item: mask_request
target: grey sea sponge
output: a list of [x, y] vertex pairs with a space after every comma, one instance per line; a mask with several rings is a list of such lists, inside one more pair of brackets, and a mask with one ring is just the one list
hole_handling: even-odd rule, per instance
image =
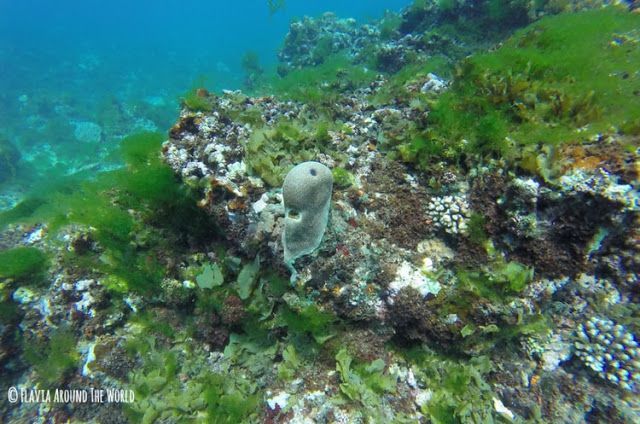
[[283, 198], [285, 210], [285, 226], [282, 238], [284, 247], [284, 260], [287, 265], [294, 273], [293, 264], [296, 259], [312, 252], [319, 246], [326, 228], [328, 220], [333, 183], [332, 171], [323, 164], [313, 161], [309, 161], [298, 164], [286, 175], [283, 185]]

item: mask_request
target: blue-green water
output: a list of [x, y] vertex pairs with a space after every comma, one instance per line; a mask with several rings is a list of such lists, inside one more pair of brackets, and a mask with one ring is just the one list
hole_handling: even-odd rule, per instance
[[[22, 152], [22, 160], [18, 165], [20, 176], [14, 183], [23, 191], [34, 175], [73, 173], [86, 167], [105, 166], [109, 161], [109, 153], [123, 136], [141, 130], [166, 131], [174, 122], [178, 112], [180, 97], [191, 88], [205, 86], [211, 90], [243, 88], [245, 74], [240, 60], [247, 51], [256, 52], [263, 68], [275, 68], [278, 53], [291, 19], [307, 15], [314, 16], [329, 11], [364, 22], [381, 16], [387, 8], [399, 10], [407, 1], [304, 2], [291, 0], [273, 14], [264, 0], [249, 0], [232, 2], [192, 1], [135, 2], [69, 1], [58, 3], [43, 1], [14, 2], [3, 0], [0, 4], [0, 136], [11, 141]], [[0, 206], [4, 208], [13, 202], [8, 197]]]

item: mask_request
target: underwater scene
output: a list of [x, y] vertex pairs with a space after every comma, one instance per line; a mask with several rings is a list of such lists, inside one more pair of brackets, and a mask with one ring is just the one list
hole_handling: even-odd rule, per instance
[[250, 423], [343, 424], [640, 423], [640, 2], [636, 0], [323, 0], [158, 1], [0, 1], [0, 423]]

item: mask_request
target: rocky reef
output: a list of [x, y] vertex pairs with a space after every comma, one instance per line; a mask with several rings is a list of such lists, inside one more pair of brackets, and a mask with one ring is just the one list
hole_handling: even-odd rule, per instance
[[[1, 215], [1, 362], [4, 375], [23, 386], [105, 387], [131, 389], [135, 401], [97, 406], [22, 403], [17, 407], [0, 400], [4, 419], [21, 422], [40, 414], [53, 422], [339, 422], [343, 423], [634, 422], [638, 420], [639, 343], [640, 204], [638, 170], [640, 125], [626, 107], [638, 101], [638, 14], [610, 7], [535, 20], [552, 9], [582, 9], [584, 5], [546, 3], [535, 6], [499, 1], [507, 16], [472, 10], [473, 2], [420, 2], [375, 24], [361, 25], [329, 15], [293, 22], [280, 55], [280, 75], [260, 88], [272, 94], [197, 90], [183, 101], [179, 119], [166, 135], [143, 134], [126, 139], [121, 149], [126, 166], [79, 187], [78, 192], [58, 187]], [[312, 253], [293, 258], [294, 274], [285, 262], [283, 181], [295, 164], [314, 160], [330, 168], [333, 180], [328, 223], [320, 244]], [[461, 59], [490, 40], [471, 42], [470, 33], [447, 33], [454, 15], [456, 24], [472, 18], [484, 24], [518, 16], [513, 26], [533, 24], [511, 35], [512, 26], [491, 34], [497, 39], [510, 35], [497, 49]], [[582, 92], [582, 81], [571, 81], [575, 65], [610, 59], [593, 78], [593, 94]], [[599, 42], [595, 48], [583, 49], [584, 28]], [[547, 62], [546, 57], [573, 52], [562, 65]], [[364, 57], [374, 57], [377, 65], [363, 69]], [[530, 60], [523, 64], [517, 50], [526, 48]]]

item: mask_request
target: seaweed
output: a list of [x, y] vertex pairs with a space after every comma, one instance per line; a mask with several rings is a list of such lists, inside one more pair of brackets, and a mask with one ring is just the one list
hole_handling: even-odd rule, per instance
[[36, 282], [41, 279], [42, 275], [47, 270], [48, 260], [47, 255], [39, 249], [31, 247], [17, 247], [0, 252], [0, 278], [5, 278], [27, 282]]
[[314, 65], [318, 65], [323, 63], [333, 52], [333, 42], [332, 37], [328, 36], [323, 36], [318, 39], [316, 44], [311, 53], [311, 57]]
[[282, 10], [286, 7], [286, 3], [285, 0], [267, 0], [267, 4], [269, 11], [269, 15], [273, 15], [280, 10]]
[[312, 121], [305, 123], [295, 120], [282, 119], [274, 127], [254, 130], [245, 147], [247, 164], [251, 171], [257, 174], [268, 184], [273, 187], [281, 186], [287, 172], [297, 163], [316, 159], [319, 153], [329, 154], [340, 163], [346, 162], [346, 155], [333, 151], [328, 141], [329, 124], [322, 120], [318, 121]]
[[0, 136], [0, 184], [15, 178], [18, 172], [18, 163], [21, 157], [20, 151], [8, 140]]
[[209, 289], [223, 285], [224, 279], [222, 273], [218, 264], [214, 263], [212, 264], [206, 264], [203, 268], [202, 272], [196, 276], [196, 281], [198, 285], [201, 289]]
[[184, 94], [181, 100], [182, 105], [191, 110], [195, 112], [208, 112], [212, 111], [213, 107], [208, 98], [208, 93], [205, 89], [201, 88], [192, 88]]
[[238, 275], [236, 283], [236, 289], [241, 300], [247, 300], [250, 296], [254, 288], [256, 282], [259, 275], [260, 267], [260, 261], [259, 256], [256, 256], [255, 261], [245, 264]]
[[[415, 162], [424, 168], [434, 161], [442, 159], [457, 160], [464, 155], [485, 156], [499, 156], [516, 160], [524, 146], [581, 142], [603, 132], [628, 130], [638, 118], [634, 113], [640, 82], [633, 64], [640, 62], [640, 55], [632, 31], [640, 25], [640, 17], [614, 7], [547, 17], [517, 32], [494, 52], [478, 54], [464, 60], [457, 66], [452, 87], [431, 105], [427, 127], [421, 136], [429, 142], [416, 143], [409, 139], [400, 146], [406, 160]], [[441, 154], [434, 155], [433, 145], [446, 145]]]
[[345, 169], [340, 167], [334, 167], [332, 170], [333, 180], [335, 185], [339, 188], [344, 189], [349, 187], [353, 185], [355, 181], [354, 175]]
[[340, 387], [341, 393], [351, 400], [357, 402], [363, 407], [366, 414], [372, 417], [383, 416], [382, 410], [383, 406], [380, 397], [385, 394], [390, 393], [395, 393], [396, 390], [397, 378], [384, 372], [385, 368], [385, 362], [381, 359], [377, 359], [367, 364], [363, 364], [352, 366], [353, 359], [345, 349], [340, 349], [336, 356], [336, 370], [339, 374], [341, 379]]
[[45, 388], [54, 387], [59, 384], [74, 370], [78, 363], [80, 357], [76, 347], [76, 339], [74, 334], [70, 328], [64, 327], [60, 327], [54, 331], [46, 341], [32, 340], [28, 342], [25, 338], [23, 342], [23, 356], [26, 361], [34, 367], [37, 375], [37, 380], [41, 388]]
[[283, 307], [280, 313], [290, 332], [311, 336], [315, 342], [321, 345], [331, 338], [335, 336], [336, 332], [334, 325], [336, 321], [335, 315], [329, 312], [321, 310], [317, 305], [311, 303], [295, 309], [288, 307]]
[[241, 66], [245, 73], [244, 85], [250, 90], [254, 89], [258, 85], [262, 75], [264, 73], [264, 69], [260, 66], [258, 53], [252, 50], [247, 50], [241, 59]]
[[255, 390], [255, 384], [245, 378], [237, 377], [234, 379], [229, 379], [227, 375], [217, 374], [212, 373], [206, 379], [204, 396], [207, 406], [208, 418], [209, 422], [235, 424], [233, 423], [245, 422], [250, 416], [255, 416], [261, 401], [261, 397], [257, 394], [253, 393]]
[[293, 344], [289, 344], [282, 350], [282, 356], [283, 360], [278, 367], [278, 377], [283, 380], [287, 381], [293, 379], [297, 370], [301, 367], [302, 362]]
[[[178, 348], [164, 349], [158, 346], [154, 338], [147, 336], [138, 341], [143, 365], [129, 376], [137, 401], [128, 405], [129, 418], [134, 421], [144, 423], [156, 422], [160, 420], [183, 421], [191, 420], [198, 415], [207, 422], [224, 423], [246, 422], [250, 416], [255, 416], [260, 397], [257, 392], [257, 385], [248, 378], [233, 370], [227, 370], [223, 373], [212, 372], [201, 356], [195, 355], [191, 346], [180, 344]], [[183, 381], [177, 377], [182, 373], [188, 373], [192, 377]]]
[[485, 220], [484, 216], [475, 212], [470, 215], [467, 225], [467, 235], [470, 241], [475, 244], [479, 246], [483, 246], [488, 239], [488, 236], [485, 229]]
[[392, 39], [397, 35], [402, 19], [398, 14], [387, 10], [378, 25], [380, 30], [380, 37], [384, 40]]
[[466, 290], [468, 290], [481, 297], [498, 302], [504, 301], [506, 296], [513, 295], [523, 290], [526, 286], [533, 278], [534, 270], [516, 262], [503, 262], [499, 261], [486, 270], [458, 270], [457, 275], [460, 287]]
[[[179, 240], [189, 239], [196, 242], [210, 239], [213, 234], [210, 219], [197, 205], [192, 193], [178, 182], [169, 167], [161, 161], [160, 150], [164, 136], [154, 133], [143, 133], [126, 137], [121, 144], [121, 153], [126, 166], [117, 170], [100, 174], [93, 180], [83, 181], [72, 178], [65, 178], [42, 184], [32, 195], [14, 209], [4, 214], [4, 223], [20, 222], [28, 224], [47, 223], [50, 236], [63, 226], [72, 223], [84, 224], [91, 229], [91, 236], [98, 242], [99, 250], [89, 255], [66, 256], [67, 261], [83, 268], [89, 267], [101, 271], [109, 277], [105, 279], [108, 288], [115, 292], [123, 293], [129, 290], [145, 292], [157, 286], [166, 271], [157, 264], [162, 251], [171, 251], [181, 246]], [[166, 239], [166, 233], [173, 234], [172, 239]]]
[[241, 59], [241, 65], [243, 69], [247, 74], [254, 73], [262, 73], [262, 68], [259, 63], [259, 57], [257, 52], [253, 50], [249, 50], [244, 53]]
[[[130, 324], [141, 326], [144, 329], [146, 334], [171, 338], [175, 337], [176, 331], [169, 322], [160, 318], [156, 312], [152, 310], [147, 310], [138, 312], [129, 319]], [[131, 352], [141, 349], [141, 345], [134, 341], [136, 339], [131, 339], [133, 343], [128, 346], [128, 350]]]
[[418, 81], [425, 78], [430, 73], [434, 73], [446, 78], [452, 73], [452, 67], [447, 58], [439, 55], [434, 55], [426, 61], [409, 64], [398, 71], [389, 76], [388, 81], [382, 86], [380, 90], [371, 97], [370, 101], [374, 104], [378, 105], [387, 104], [393, 102], [408, 102], [415, 98], [427, 100], [428, 96], [423, 95], [411, 87]]
[[291, 71], [284, 77], [275, 77], [271, 82], [270, 92], [284, 98], [303, 102], [316, 107], [321, 107], [327, 113], [331, 113], [331, 107], [335, 102], [338, 94], [346, 90], [364, 86], [376, 78], [375, 73], [367, 71], [365, 67], [352, 64], [348, 58], [340, 54], [331, 54], [323, 57], [320, 65]]
[[430, 398], [421, 405], [421, 410], [433, 423], [446, 424], [489, 422], [494, 422], [499, 418], [493, 404], [495, 396], [486, 380], [487, 375], [493, 367], [489, 359], [485, 356], [479, 356], [468, 360], [447, 358], [422, 347], [415, 347], [402, 352], [407, 359], [418, 380], [433, 391]]

